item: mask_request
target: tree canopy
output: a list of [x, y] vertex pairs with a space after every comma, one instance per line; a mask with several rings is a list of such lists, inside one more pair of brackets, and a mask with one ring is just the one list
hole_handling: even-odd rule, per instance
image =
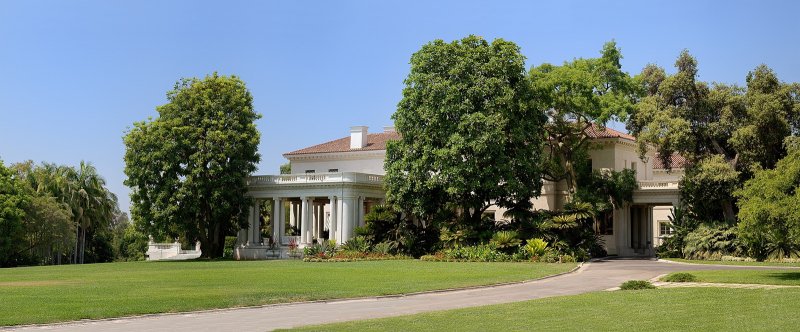
[[11, 266], [17, 265], [24, 243], [22, 239], [24, 236], [23, 219], [25, 215], [25, 208], [30, 204], [31, 196], [25, 192], [22, 182], [15, 177], [13, 171], [3, 165], [2, 161], [0, 161], [0, 267]]
[[253, 110], [252, 97], [242, 80], [235, 76], [221, 76], [215, 73], [202, 79], [193, 78], [180, 80], [167, 95], [168, 103], [157, 108], [159, 115], [156, 119], [136, 123], [124, 136], [126, 148], [125, 161], [126, 185], [131, 186], [132, 217], [145, 233], [161, 238], [174, 238], [181, 236], [191, 241], [199, 240], [203, 257], [220, 257], [223, 251], [224, 237], [246, 226], [245, 220], [250, 202], [246, 195], [246, 177], [255, 170], [260, 157], [257, 152], [260, 135], [253, 122], [261, 116]]
[[449, 206], [459, 207], [465, 221], [478, 222], [486, 208], [493, 203], [502, 206], [529, 204], [530, 198], [539, 195], [541, 184], [541, 148], [544, 136], [541, 128], [544, 121], [542, 106], [535, 104], [525, 74], [524, 59], [516, 44], [500, 39], [489, 42], [477, 36], [470, 36], [448, 43], [438, 39], [425, 45], [411, 57], [411, 67], [397, 110], [392, 117], [402, 138], [387, 145], [386, 180], [388, 200], [402, 209], [424, 219], [429, 218]]
[[[676, 73], [668, 76], [663, 68], [649, 64], [636, 79], [643, 94], [627, 123], [629, 131], [637, 137], [642, 155], [652, 146], [656, 148], [663, 164], [671, 168], [671, 156], [675, 153], [682, 154], [689, 162], [686, 177], [682, 185], [682, 193], [688, 205], [704, 203], [707, 207], [718, 206], [714, 209], [690, 208], [701, 219], [725, 219], [732, 223], [735, 219], [734, 200], [730, 193], [751, 175], [753, 167], [771, 167], [786, 153], [782, 145], [784, 138], [798, 132], [798, 115], [800, 110], [797, 85], [781, 83], [773, 71], [764, 65], [759, 66], [747, 75], [747, 87], [717, 83], [709, 84], [698, 80], [697, 60], [684, 50], [675, 62]], [[705, 190], [711, 196], [703, 196], [703, 188], [718, 187], [721, 183], [709, 183], [732, 174], [738, 175], [738, 180], [733, 183], [727, 180], [722, 181], [729, 185], [725, 190], [714, 192]], [[728, 163], [728, 168], [722, 166], [721, 162]], [[715, 159], [700, 163], [711, 157]], [[707, 171], [713, 174], [702, 174]]]
[[786, 157], [777, 162], [774, 169], [761, 169], [756, 171], [753, 178], [745, 182], [743, 188], [735, 192], [735, 196], [739, 199], [739, 236], [748, 246], [751, 250], [750, 255], [759, 259], [770, 258], [783, 258], [800, 254], [800, 192], [800, 149], [794, 146]]
[[609, 120], [615, 119], [624, 120], [634, 106], [634, 85], [629, 75], [621, 70], [621, 52], [614, 41], [605, 44], [598, 58], [581, 58], [566, 62], [561, 67], [546, 63], [531, 69], [528, 78], [537, 101], [543, 102], [547, 117], [547, 121], [544, 127], [547, 135], [546, 146], [547, 159], [544, 171], [547, 181], [566, 181], [568, 193], [574, 195], [578, 186], [578, 178], [577, 169], [588, 161], [588, 141], [591, 137], [586, 131], [593, 126], [603, 129]]

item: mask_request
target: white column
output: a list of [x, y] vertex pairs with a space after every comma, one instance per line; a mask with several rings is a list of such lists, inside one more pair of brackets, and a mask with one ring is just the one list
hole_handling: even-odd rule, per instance
[[313, 214], [312, 225], [311, 230], [312, 228], [312, 232], [311, 241], [315, 238], [319, 239], [320, 230], [319, 227], [319, 222], [320, 218], [319, 213], [319, 203], [316, 203], [312, 205]]
[[329, 196], [331, 214], [330, 223], [329, 236], [329, 240], [337, 240], [336, 234], [337, 228], [337, 203], [336, 196]]
[[357, 211], [357, 226], [360, 227], [364, 226], [364, 220], [365, 200], [363, 196], [359, 196], [358, 198]]
[[248, 219], [248, 227], [247, 232], [246, 243], [245, 244], [249, 246], [249, 245], [253, 244], [253, 234], [254, 224], [253, 224], [255, 212], [253, 211], [255, 210], [253, 205], [252, 204], [249, 208]]
[[344, 238], [343, 234], [344, 226], [344, 220], [343, 216], [344, 212], [343, 203], [343, 197], [337, 197], [337, 228], [336, 237], [337, 243], [344, 244]]
[[306, 242], [310, 244], [312, 242], [314, 233], [313, 234], [314, 211], [314, 198], [312, 197], [307, 198], [308, 201], [307, 205], [307, 209], [303, 212], [308, 214], [308, 218], [306, 218], [307, 225], [306, 230], [307, 230], [306, 235]]
[[290, 221], [289, 221], [291, 226], [297, 226], [297, 222], [296, 205], [293, 201], [290, 201], [289, 204], [290, 212], [289, 210], [290, 216]]
[[318, 230], [317, 237], [319, 241], [323, 240], [322, 236], [324, 231], [325, 221], [325, 210], [324, 212], [325, 204], [323, 203], [319, 203], [317, 207], [318, 211], [317, 230]]
[[307, 223], [308, 217], [308, 201], [306, 197], [301, 197], [300, 225], [300, 242], [304, 244], [307, 243], [308, 221]]
[[254, 208], [253, 231], [252, 243], [256, 245], [260, 245], [262, 241], [261, 239], [260, 222], [260, 206], [263, 201], [256, 199]]
[[355, 214], [355, 210], [356, 200], [351, 197], [344, 197], [342, 203], [342, 235], [341, 244], [352, 238], [354, 229], [356, 215]]
[[281, 198], [277, 197], [273, 197], [272, 225], [273, 227], [272, 231], [273, 233], [273, 241], [276, 245], [280, 245], [282, 236], [281, 229], [282, 222], [283, 220], [281, 210]]

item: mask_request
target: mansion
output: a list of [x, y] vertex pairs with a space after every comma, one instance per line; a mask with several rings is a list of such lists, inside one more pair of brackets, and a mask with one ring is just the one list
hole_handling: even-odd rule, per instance
[[[240, 231], [234, 255], [238, 259], [285, 258], [289, 253], [288, 248], [301, 248], [320, 239], [335, 240], [338, 245], [353, 237], [355, 228], [364, 225], [364, 217], [373, 205], [384, 203], [385, 193], [383, 186], [384, 164], [387, 141], [399, 139], [399, 135], [391, 126], [378, 133], [369, 133], [366, 126], [351, 127], [349, 136], [283, 154], [291, 164], [291, 174], [273, 175], [256, 175], [248, 178], [249, 195], [256, 201], [249, 214], [249, 228]], [[591, 138], [590, 156], [593, 169], [634, 170], [640, 187], [634, 191], [632, 202], [616, 207], [612, 215], [594, 228], [602, 237], [609, 255], [630, 256], [653, 256], [655, 247], [672, 232], [668, 217], [679, 200], [678, 184], [683, 175], [684, 158], [673, 156], [671, 171], [666, 170], [653, 152], [647, 155], [646, 161], [639, 159], [635, 137], [608, 128], [601, 130], [593, 127], [586, 130]], [[566, 194], [564, 183], [544, 182], [541, 197], [533, 199], [534, 208], [552, 210], [562, 208]], [[504, 208], [493, 206], [485, 212], [496, 220], [503, 220]]]

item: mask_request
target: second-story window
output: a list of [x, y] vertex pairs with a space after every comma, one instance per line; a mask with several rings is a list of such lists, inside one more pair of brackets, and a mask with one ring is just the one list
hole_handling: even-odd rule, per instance
[[331, 168], [333, 169], [328, 169], [328, 172], [335, 173], [335, 172], [339, 172], [339, 169], [337, 168]]
[[306, 175], [307, 174], [311, 174], [315, 173], [315, 170], [305, 170]]

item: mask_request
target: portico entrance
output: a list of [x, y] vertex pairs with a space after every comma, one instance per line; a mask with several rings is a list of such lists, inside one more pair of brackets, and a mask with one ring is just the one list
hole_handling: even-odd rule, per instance
[[[320, 240], [333, 240], [341, 244], [353, 237], [355, 228], [364, 225], [364, 216], [373, 205], [381, 203], [384, 199], [384, 192], [382, 188], [382, 176], [362, 173], [344, 172], [332, 173], [253, 176], [248, 179], [249, 196], [253, 197], [256, 203], [251, 209], [249, 227], [240, 231], [234, 256], [238, 259], [267, 259], [270, 253], [279, 251], [278, 257], [286, 257], [288, 247], [304, 247]], [[262, 217], [258, 211], [264, 202], [271, 206], [269, 213], [271, 227], [270, 238], [265, 242], [260, 233]]]

